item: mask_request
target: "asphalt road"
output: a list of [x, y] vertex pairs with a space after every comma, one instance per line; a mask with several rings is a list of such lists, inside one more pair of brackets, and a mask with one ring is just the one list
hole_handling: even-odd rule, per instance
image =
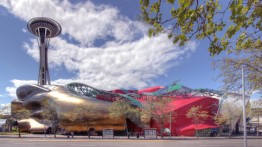
[[[58, 138], [52, 138], [52, 135], [45, 138], [41, 135], [42, 136], [22, 136], [22, 138], [4, 136], [0, 136], [0, 147], [239, 147], [243, 146], [243, 139], [239, 138], [230, 139], [224, 138], [201, 138], [197, 140], [194, 138], [174, 138], [170, 140], [160, 140], [162, 139], [154, 140], [148, 140], [132, 138], [132, 139], [123, 138], [111, 139], [105, 139], [97, 138], [87, 139], [86, 136], [84, 137], [75, 136], [74, 138], [68, 138], [64, 136], [58, 136]], [[262, 147], [262, 138], [248, 138], [248, 147]]]

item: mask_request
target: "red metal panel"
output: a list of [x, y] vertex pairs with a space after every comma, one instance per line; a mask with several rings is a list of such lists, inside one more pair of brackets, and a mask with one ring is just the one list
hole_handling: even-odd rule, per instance
[[[195, 134], [195, 126], [192, 120], [191, 119], [186, 117], [186, 114], [189, 109], [193, 106], [202, 106], [202, 111], [207, 111], [210, 116], [202, 124], [198, 124], [197, 130], [198, 128], [198, 130], [210, 128], [214, 128], [218, 127], [214, 122], [213, 118], [216, 113], [217, 113], [219, 101], [218, 99], [206, 97], [195, 97], [197, 98], [192, 98], [175, 100], [171, 102], [174, 107], [174, 112], [176, 113], [176, 117], [174, 119], [172, 123], [172, 135], [176, 135], [181, 136], [179, 135], [188, 136], [194, 136]], [[160, 127], [158, 123], [156, 121], [152, 121], [150, 127], [153, 128], [158, 128], [158, 131], [160, 131]], [[169, 122], [164, 125], [165, 128], [169, 128]]]

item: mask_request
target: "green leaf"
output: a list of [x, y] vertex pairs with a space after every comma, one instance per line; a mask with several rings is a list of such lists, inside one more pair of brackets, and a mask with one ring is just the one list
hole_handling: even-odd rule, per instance
[[150, 6], [149, 5], [149, 0], [140, 0], [140, 4], [146, 7]]
[[148, 31], [148, 36], [151, 37], [152, 37], [154, 33], [154, 29], [152, 28], [151, 27]]
[[175, 36], [173, 40], [173, 43], [176, 44], [179, 40], [179, 36]]
[[154, 12], [155, 13], [159, 12], [159, 8], [160, 6], [159, 2], [156, 2], [152, 4], [150, 10], [150, 12]]
[[186, 35], [185, 34], [181, 34], [180, 37], [181, 40], [186, 40]]
[[236, 30], [237, 32], [236, 26], [230, 26], [227, 31], [226, 33], [229, 39], [230, 38], [236, 33]]
[[167, 0], [168, 3], [173, 4], [174, 4], [174, 0]]

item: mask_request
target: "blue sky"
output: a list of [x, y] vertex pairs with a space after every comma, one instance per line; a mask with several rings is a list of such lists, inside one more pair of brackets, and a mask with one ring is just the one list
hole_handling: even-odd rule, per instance
[[65, 84], [74, 81], [81, 82], [99, 88], [109, 90], [118, 88], [137, 89], [158, 85], [166, 85], [174, 81], [179, 80], [184, 85], [193, 88], [205, 88], [218, 89], [221, 85], [220, 81], [215, 81], [218, 71], [211, 70], [211, 63], [214, 58], [210, 57], [207, 49], [209, 42], [205, 40], [199, 41], [193, 40], [182, 48], [176, 45], [173, 45], [171, 40], [168, 40], [166, 34], [162, 34], [152, 38], [148, 38], [147, 33], [148, 26], [137, 20], [139, 13], [139, 1], [127, 0], [116, 0], [110, 1], [106, 0], [84, 1], [70, 1], [48, 0], [44, 1], [40, 0], [2, 0], [0, 3], [0, 44], [1, 48], [0, 61], [1, 74], [0, 79], [0, 104], [10, 103], [11, 100], [15, 98], [15, 88], [26, 83], [36, 84], [38, 72], [38, 61], [39, 57], [37, 43], [35, 36], [28, 32], [26, 26], [29, 19], [36, 17], [43, 16], [52, 18], [59, 22], [62, 27], [62, 34], [58, 37], [51, 39], [49, 50], [49, 62], [51, 79], [53, 84]]

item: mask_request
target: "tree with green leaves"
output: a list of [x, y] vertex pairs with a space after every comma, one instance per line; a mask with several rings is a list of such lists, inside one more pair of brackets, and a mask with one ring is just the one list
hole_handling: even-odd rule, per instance
[[146, 98], [143, 105], [145, 107], [142, 109], [142, 113], [143, 113], [155, 120], [159, 123], [160, 127], [160, 131], [161, 139], [163, 139], [163, 137], [164, 125], [168, 123], [172, 123], [170, 121], [170, 116], [172, 122], [175, 118], [175, 114], [174, 109], [171, 103], [170, 103], [173, 99], [174, 98], [166, 97], [149, 97], [147, 98]]
[[198, 132], [198, 125], [199, 123], [203, 123], [209, 116], [208, 112], [206, 111], [201, 110], [202, 108], [202, 106], [193, 106], [187, 111], [186, 116], [187, 118], [191, 118], [193, 123], [194, 123], [195, 127], [196, 134], [197, 138], [199, 137]]
[[3, 116], [1, 117], [0, 118], [3, 118], [4, 115], [9, 115], [10, 111], [10, 106], [11, 105], [8, 104], [0, 106], [0, 116]]
[[[54, 138], [56, 138], [57, 126], [59, 120], [58, 117], [56, 108], [56, 104], [53, 100], [49, 99], [44, 99], [41, 104], [42, 110], [42, 114], [41, 112], [42, 118], [43, 118], [45, 123], [44, 122], [44, 126], [50, 124], [51, 124], [52, 131], [54, 134]], [[48, 128], [44, 128], [45, 136], [46, 138], [46, 132], [47, 130], [46, 129]]]
[[256, 130], [257, 136], [259, 135], [259, 131], [258, 131], [260, 127], [260, 117], [262, 117], [262, 99], [258, 99], [258, 100], [253, 101], [251, 105], [251, 116], [255, 118], [257, 122], [257, 125]]
[[193, 39], [201, 40], [206, 38], [210, 43], [208, 49], [211, 55], [214, 56], [219, 54], [224, 51], [233, 56], [228, 56], [215, 64], [221, 69], [221, 74], [224, 84], [224, 88], [227, 90], [234, 90], [240, 87], [241, 79], [241, 66], [243, 65], [247, 66], [245, 70], [247, 78], [247, 90], [254, 90], [262, 88], [262, 26], [262, 0], [230, 0], [226, 1], [212, 0], [203, 1], [197, 0], [140, 0], [141, 16], [142, 20], [151, 26], [148, 32], [149, 36], [153, 36], [162, 33], [167, 33], [170, 39], [172, 39], [174, 43], [183, 46], [189, 41]]
[[239, 91], [239, 90], [242, 86], [242, 66], [244, 67], [244, 71], [245, 81], [246, 92], [250, 93], [254, 90], [261, 89], [262, 87], [262, 45], [261, 48], [253, 49], [244, 49], [240, 51], [236, 50], [232, 52], [236, 55], [234, 56], [229, 56], [222, 59], [216, 60], [218, 61], [213, 62], [213, 67], [220, 70], [219, 74], [218, 79], [221, 79], [224, 83], [222, 88], [225, 90], [235, 91]]
[[233, 127], [237, 125], [236, 124], [239, 120], [241, 117], [242, 111], [242, 107], [237, 104], [234, 102], [230, 102], [226, 100], [227, 101], [224, 101], [221, 107], [221, 116], [218, 116], [221, 118], [217, 118], [222, 120], [226, 122], [225, 123], [229, 125], [229, 135], [228, 133], [229, 138], [231, 138], [233, 130]]
[[135, 124], [140, 124], [140, 110], [129, 101], [123, 98], [116, 98], [116, 99], [109, 108], [110, 117], [117, 119], [121, 119], [124, 118], [125, 120], [126, 125], [126, 129], [127, 137], [129, 134], [127, 126], [127, 119], [131, 120], [133, 122], [139, 122]]
[[13, 118], [16, 120], [12, 123], [15, 124], [17, 126], [19, 138], [21, 137], [21, 133], [20, 128], [23, 127], [19, 125], [18, 121], [24, 119], [28, 119], [30, 117], [31, 113], [28, 109], [27, 109], [21, 104], [15, 105], [15, 104], [11, 106], [12, 112], [12, 118]]
[[[226, 2], [215, 0], [209, 0], [205, 1], [195, 0], [140, 0], [141, 12], [141, 17], [143, 21], [151, 25], [151, 27], [148, 32], [150, 36], [163, 32], [168, 33], [170, 38], [172, 38], [174, 43], [178, 43], [182, 46], [188, 41], [194, 38], [197, 39], [202, 39], [207, 38], [210, 42], [209, 50], [212, 56], [218, 54], [222, 51], [226, 50], [229, 52], [232, 50], [241, 50], [247, 48], [256, 48], [261, 47], [262, 43], [261, 39], [262, 31], [261, 18], [262, 8], [262, 2], [259, 0], [230, 0]], [[168, 8], [169, 12], [165, 12]]]
[[213, 117], [215, 124], [219, 126], [218, 135], [219, 137], [221, 133], [222, 126], [224, 126], [228, 120], [228, 118], [223, 115], [219, 114], [218, 115]]
[[72, 112], [70, 113], [71, 117], [70, 117], [72, 122], [75, 122], [84, 123], [86, 126], [88, 138], [90, 138], [91, 132], [89, 131], [93, 131], [91, 129], [94, 124], [95, 126], [95, 116], [97, 115], [98, 111], [96, 109], [98, 106], [94, 104], [85, 103], [87, 104], [82, 104], [75, 108], [74, 108]]

